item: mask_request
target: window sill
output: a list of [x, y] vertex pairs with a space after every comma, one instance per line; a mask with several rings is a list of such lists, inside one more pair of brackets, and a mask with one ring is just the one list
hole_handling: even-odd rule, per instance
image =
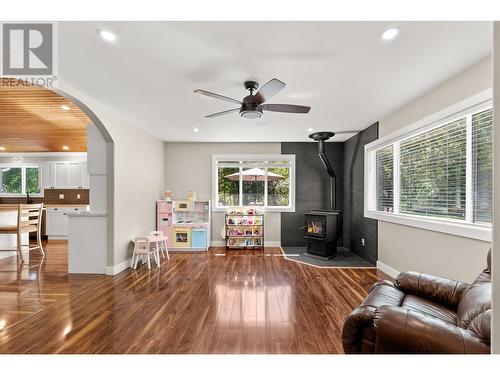
[[439, 232], [469, 238], [475, 239], [487, 242], [491, 242], [491, 227], [483, 225], [462, 223], [454, 221], [446, 221], [444, 220], [423, 218], [407, 215], [369, 211], [365, 211], [365, 217], [388, 222]]

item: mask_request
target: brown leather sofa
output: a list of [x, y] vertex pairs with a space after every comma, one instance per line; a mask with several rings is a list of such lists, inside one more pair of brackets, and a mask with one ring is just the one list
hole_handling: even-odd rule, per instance
[[345, 321], [342, 334], [342, 340], [345, 353], [452, 353], [456, 354], [473, 353], [490, 353], [491, 301], [491, 254], [488, 253], [487, 268], [470, 284], [415, 272], [405, 272], [400, 274], [394, 282], [382, 281], [375, 284], [362, 304], [352, 311]]

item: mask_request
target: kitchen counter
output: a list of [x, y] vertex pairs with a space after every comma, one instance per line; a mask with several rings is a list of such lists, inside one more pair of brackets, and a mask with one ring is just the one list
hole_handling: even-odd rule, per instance
[[67, 207], [84, 208], [88, 207], [90, 205], [84, 204], [44, 204], [44, 207], [49, 208]]
[[0, 204], [0, 212], [13, 212], [18, 210], [18, 205], [16, 204]]
[[81, 211], [74, 211], [76, 212], [69, 211], [71, 212], [66, 212], [65, 215], [70, 216], [78, 216], [99, 217], [103, 217], [107, 216], [106, 213], [102, 212]]

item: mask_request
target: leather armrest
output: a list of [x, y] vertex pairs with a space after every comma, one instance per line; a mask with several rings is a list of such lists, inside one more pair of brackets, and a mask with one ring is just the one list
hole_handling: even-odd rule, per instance
[[375, 312], [375, 307], [365, 305], [361, 305], [356, 308], [349, 314], [344, 323], [342, 331], [342, 343], [345, 354], [361, 353], [361, 348], [364, 328], [373, 324], [373, 319]]
[[376, 335], [375, 351], [383, 353], [445, 353], [454, 354], [477, 353], [490, 354], [490, 347], [471, 332], [446, 322], [418, 312], [395, 306], [382, 306], [375, 311], [374, 324]]
[[395, 285], [402, 291], [405, 293], [422, 297], [452, 308], [456, 308], [464, 292], [469, 286], [469, 284], [457, 281], [426, 274], [414, 272], [403, 272], [398, 275], [395, 281]]

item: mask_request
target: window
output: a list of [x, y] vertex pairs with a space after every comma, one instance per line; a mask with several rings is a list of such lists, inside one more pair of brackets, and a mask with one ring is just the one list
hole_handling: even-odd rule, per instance
[[371, 143], [365, 147], [365, 192], [365, 216], [377, 219], [430, 229], [489, 241], [491, 237], [492, 205], [492, 137], [493, 125], [491, 100], [475, 97], [399, 131], [394, 134]]
[[295, 155], [213, 155], [213, 170], [214, 182], [213, 193], [214, 209], [224, 210], [232, 206], [260, 206], [269, 211], [294, 211], [294, 177]]
[[376, 171], [377, 201], [377, 210], [385, 212], [393, 212], [393, 146], [391, 145], [376, 151]]
[[0, 167], [0, 195], [24, 195], [28, 193], [36, 195], [41, 193], [39, 178], [39, 166], [32, 166], [4, 165]]
[[492, 111], [493, 110], [490, 109], [477, 113], [472, 116], [472, 152], [473, 204], [473, 221], [477, 223], [491, 223], [492, 219], [492, 158], [493, 154], [492, 141], [493, 124]]
[[466, 122], [463, 118], [400, 142], [400, 212], [422, 216], [465, 219], [466, 197]]

